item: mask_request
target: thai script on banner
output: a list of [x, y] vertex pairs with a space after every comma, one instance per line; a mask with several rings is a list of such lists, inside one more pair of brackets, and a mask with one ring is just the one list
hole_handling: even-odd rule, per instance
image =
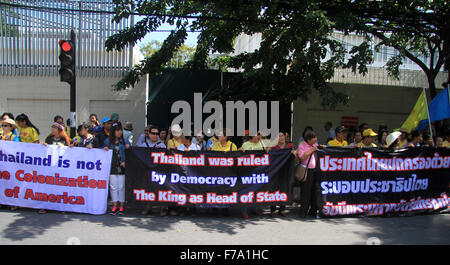
[[450, 156], [441, 156], [436, 152], [433, 157], [425, 157], [403, 158], [398, 157], [386, 158], [373, 158], [371, 152], [364, 152], [364, 156], [359, 158], [353, 157], [330, 157], [328, 154], [320, 158], [320, 170], [324, 172], [329, 171], [403, 171], [420, 170], [437, 169], [448, 168], [450, 165]]

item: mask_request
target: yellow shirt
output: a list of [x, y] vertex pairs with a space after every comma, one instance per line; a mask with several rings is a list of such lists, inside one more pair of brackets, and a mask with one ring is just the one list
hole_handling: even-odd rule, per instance
[[369, 145], [365, 145], [362, 141], [359, 143], [360, 147], [372, 147], [376, 148], [378, 146], [376, 144], [372, 143]]
[[168, 148], [172, 148], [177, 149], [178, 146], [182, 144], [182, 143], [179, 142], [175, 139], [173, 138], [169, 140], [168, 143]]
[[29, 143], [33, 143], [37, 141], [39, 141], [39, 136], [37, 132], [33, 127], [21, 128], [19, 126], [19, 134], [21, 142]]
[[341, 142], [340, 143], [337, 139], [333, 139], [328, 142], [328, 145], [331, 147], [344, 147], [348, 146], [348, 144], [346, 140], [344, 140]]
[[446, 140], [443, 142], [443, 147], [445, 147], [450, 148], [450, 142]]
[[223, 145], [219, 142], [221, 141], [217, 141], [214, 146], [212, 150], [215, 151], [237, 151], [237, 148], [235, 144], [230, 141], [227, 142], [225, 146], [221, 146]]
[[398, 146], [401, 147], [405, 147], [403, 146], [407, 145], [408, 142], [406, 138], [405, 140], [401, 141], [400, 141]]
[[255, 143], [251, 142], [252, 141], [248, 141], [246, 142], [242, 145], [242, 149], [247, 150], [264, 150], [263, 144], [259, 141]]

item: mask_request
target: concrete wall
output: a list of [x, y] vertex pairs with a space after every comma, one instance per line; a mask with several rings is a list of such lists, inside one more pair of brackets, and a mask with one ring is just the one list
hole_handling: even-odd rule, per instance
[[[70, 117], [70, 89], [67, 83], [60, 82], [59, 76], [36, 77], [16, 76], [0, 76], [0, 89], [1, 93], [0, 102], [0, 113], [7, 112], [11, 112], [16, 116], [21, 113], [27, 114], [31, 120], [41, 131], [40, 137], [41, 141], [49, 134], [54, 115], [59, 115], [63, 116], [65, 120]], [[97, 114], [100, 120], [104, 117], [109, 116], [113, 113], [118, 113], [122, 122], [129, 121], [133, 123], [135, 139], [142, 133], [145, 126], [145, 105], [147, 97], [148, 77], [143, 77], [139, 83], [133, 88], [119, 92], [114, 92], [111, 86], [121, 78], [98, 78], [78, 77], [77, 82], [76, 108], [77, 112], [77, 125], [88, 120], [91, 113]]]

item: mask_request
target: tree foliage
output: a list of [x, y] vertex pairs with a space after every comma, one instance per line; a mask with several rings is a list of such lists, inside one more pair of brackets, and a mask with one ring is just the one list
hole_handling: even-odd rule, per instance
[[341, 1], [338, 5], [347, 9], [350, 14], [351, 22], [353, 28], [376, 37], [380, 40], [376, 48], [382, 45], [393, 47], [400, 53], [391, 57], [386, 66], [388, 71], [393, 77], [398, 79], [400, 67], [403, 59], [408, 58], [420, 67], [426, 75], [428, 80], [430, 91], [433, 98], [436, 94], [436, 87], [435, 80], [437, 75], [444, 65], [449, 66], [450, 60], [450, 6], [448, 0], [439, 0], [435, 1], [427, 0], [398, 0], [394, 1]]

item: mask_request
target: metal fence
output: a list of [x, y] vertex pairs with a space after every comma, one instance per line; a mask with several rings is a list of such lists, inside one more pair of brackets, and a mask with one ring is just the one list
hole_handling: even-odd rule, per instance
[[86, 10], [101, 11], [113, 11], [114, 5], [111, 0], [26, 0], [0, 0], [0, 3], [6, 3], [11, 5], [0, 5], [0, 75], [43, 76], [51, 76], [58, 75], [59, 65], [59, 39], [70, 39], [70, 32], [73, 28], [77, 34], [77, 75], [89, 77], [107, 77], [122, 76], [132, 63], [133, 54], [132, 47], [127, 47], [120, 52], [116, 51], [106, 52], [105, 42], [108, 37], [133, 24], [133, 18], [124, 19], [119, 23], [112, 22], [113, 14], [109, 14], [93, 12], [86, 12]]

